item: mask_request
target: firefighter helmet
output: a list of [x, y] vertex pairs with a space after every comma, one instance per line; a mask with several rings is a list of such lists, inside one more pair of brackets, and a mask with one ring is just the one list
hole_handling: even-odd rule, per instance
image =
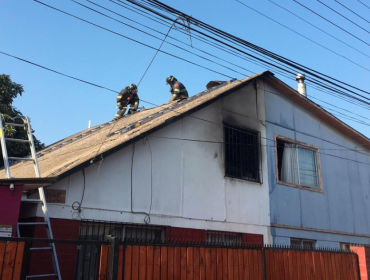
[[170, 85], [175, 83], [177, 80], [174, 76], [170, 75], [172, 76], [169, 76], [166, 80], [166, 84], [170, 84]]
[[138, 90], [137, 86], [135, 84], [131, 84], [129, 87], [129, 90], [132, 92], [137, 92]]

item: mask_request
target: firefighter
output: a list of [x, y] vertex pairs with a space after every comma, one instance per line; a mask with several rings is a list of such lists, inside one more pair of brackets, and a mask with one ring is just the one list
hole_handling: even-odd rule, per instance
[[[129, 109], [127, 114], [132, 114], [136, 113], [139, 105], [138, 89], [136, 85], [135, 84], [131, 84], [131, 85], [125, 88], [118, 94], [117, 99], [117, 108], [120, 109], [117, 113], [114, 118], [114, 120], [116, 120], [120, 118], [125, 114], [127, 108], [128, 109]], [[127, 106], [130, 105], [130, 107]]]
[[169, 84], [171, 87], [170, 91], [172, 95], [172, 98], [168, 101], [171, 102], [177, 100], [187, 99], [188, 97], [188, 93], [184, 85], [180, 82], [173, 76], [169, 76], [166, 80], [166, 84]]

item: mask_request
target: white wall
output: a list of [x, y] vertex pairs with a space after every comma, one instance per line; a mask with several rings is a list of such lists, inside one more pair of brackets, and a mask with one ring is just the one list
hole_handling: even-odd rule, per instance
[[[82, 212], [78, 213], [71, 208], [73, 202], [81, 200], [83, 189], [83, 181], [82, 170], [48, 188], [63, 189], [67, 191], [66, 205], [49, 204], [50, 216], [55, 218], [78, 219], [87, 219], [142, 223], [146, 214], [136, 212], [150, 212], [151, 223], [156, 224], [192, 228], [230, 231], [263, 234], [265, 242], [269, 242], [269, 202], [267, 164], [264, 118], [264, 91], [259, 89], [258, 99], [255, 87], [251, 85], [228, 96], [194, 113], [195, 118], [188, 116], [152, 134], [148, 139], [136, 142], [132, 173], [133, 173], [132, 200], [131, 199], [131, 164], [133, 152], [133, 145], [127, 147], [106, 158], [101, 163], [97, 163], [85, 169], [86, 178], [84, 198], [82, 204]], [[261, 131], [262, 155], [262, 184], [224, 177], [224, 149], [222, 143], [199, 142], [200, 141], [223, 142], [223, 121]], [[195, 141], [168, 139], [170, 138], [187, 139]], [[261, 82], [258, 88], [264, 88]]]

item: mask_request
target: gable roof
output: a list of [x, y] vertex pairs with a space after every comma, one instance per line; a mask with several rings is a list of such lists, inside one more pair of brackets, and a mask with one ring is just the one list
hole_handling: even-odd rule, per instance
[[[166, 104], [153, 108], [142, 111], [133, 115], [129, 115], [122, 118], [115, 122], [112, 121], [89, 129], [84, 130], [53, 144], [38, 152], [38, 161], [42, 177], [58, 177], [61, 179], [106, 157], [115, 152], [180, 119], [194, 112], [203, 108], [221, 98], [244, 87], [257, 78], [262, 80], [271, 85], [284, 95], [307, 109], [331, 125], [349, 136], [365, 146], [370, 147], [370, 140], [363, 135], [341, 121], [315, 103], [303, 96], [293, 89], [278, 79], [271, 72], [267, 71], [235, 82], [222, 84], [192, 96], [188, 99], [174, 104]], [[12, 176], [24, 178], [29, 178], [34, 177], [33, 162], [26, 161], [15, 164], [11, 168], [11, 172]], [[0, 172], [0, 178], [5, 178], [5, 173], [2, 169]]]

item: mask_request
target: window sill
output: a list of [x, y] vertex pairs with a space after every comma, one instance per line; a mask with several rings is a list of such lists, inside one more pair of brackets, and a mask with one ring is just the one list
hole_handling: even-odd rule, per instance
[[260, 185], [262, 185], [262, 182], [258, 181], [255, 181], [244, 179], [233, 177], [232, 177], [225, 175], [224, 178], [228, 180], [239, 181], [244, 183], [248, 182], [249, 183]]
[[323, 189], [321, 188], [305, 187], [307, 186], [296, 185], [292, 184], [277, 180], [277, 184], [291, 187], [299, 189], [304, 190], [320, 193], [324, 194], [323, 193]]

